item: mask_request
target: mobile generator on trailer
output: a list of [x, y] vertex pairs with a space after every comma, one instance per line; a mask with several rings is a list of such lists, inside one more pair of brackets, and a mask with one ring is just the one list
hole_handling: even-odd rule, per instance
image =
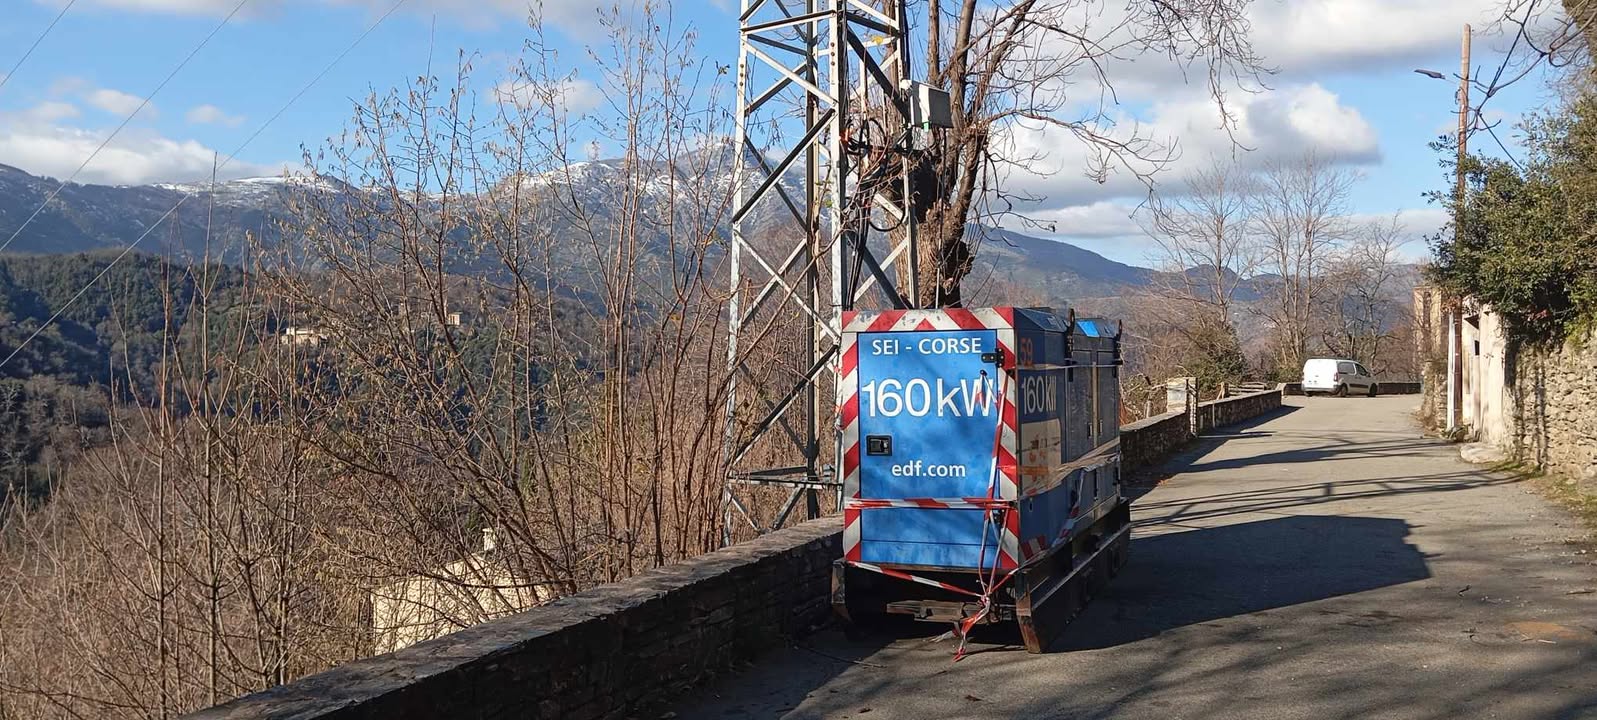
[[1080, 610], [1095, 591], [1126, 562], [1129, 545], [1129, 503], [1121, 496], [1119, 438], [1120, 326], [1050, 310], [1002, 307], [845, 313], [839, 385], [844, 511], [844, 557], [834, 565], [832, 604], [847, 620], [864, 625], [889, 613], [954, 624], [962, 640], [975, 625], [1016, 621], [1029, 652], [1040, 652]]

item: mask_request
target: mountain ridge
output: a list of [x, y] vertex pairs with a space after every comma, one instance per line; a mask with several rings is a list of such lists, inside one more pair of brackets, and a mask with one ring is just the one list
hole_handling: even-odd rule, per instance
[[[240, 178], [211, 184], [104, 185], [64, 183], [0, 163], [0, 242], [26, 221], [27, 225], [6, 251], [17, 254], [64, 254], [126, 247], [148, 233], [142, 244], [153, 249], [163, 245], [197, 253], [205, 245], [210, 216], [209, 236], [217, 246], [242, 240], [244, 233], [271, 234], [274, 220], [287, 216], [290, 192], [307, 189], [349, 189], [326, 180], [283, 177]], [[977, 259], [983, 270], [1001, 271], [1009, 281], [1042, 288], [1052, 302], [1080, 295], [1115, 295], [1147, 284], [1156, 271], [1115, 261], [1080, 246], [993, 227], [977, 227], [983, 242]], [[610, 180], [610, 162], [591, 162], [593, 172], [573, 173], [575, 181], [602, 185]], [[185, 196], [191, 198], [152, 233], [148, 229]], [[29, 223], [30, 215], [59, 186], [59, 195]], [[579, 188], [581, 198], [601, 197], [603, 187]]]

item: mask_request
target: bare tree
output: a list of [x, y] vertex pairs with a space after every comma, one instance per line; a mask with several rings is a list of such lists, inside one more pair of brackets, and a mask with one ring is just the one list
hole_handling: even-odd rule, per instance
[[1504, 0], [1491, 29], [1508, 39], [1500, 66], [1478, 83], [1484, 95], [1475, 111], [1478, 117], [1484, 105], [1499, 90], [1532, 75], [1541, 65], [1587, 71], [1592, 67], [1591, 49], [1597, 45], [1597, 3], [1592, 0]]
[[1123, 61], [1168, 61], [1183, 70], [1196, 66], [1228, 124], [1225, 101], [1228, 89], [1256, 82], [1266, 69], [1248, 41], [1247, 0], [1133, 0], [1120, 8], [1091, 0], [1008, 0], [994, 4], [971, 0], [930, 0], [927, 10], [925, 65], [929, 82], [951, 93], [954, 128], [911, 169], [916, 193], [909, 204], [919, 224], [921, 244], [920, 305], [939, 306], [961, 304], [960, 283], [970, 271], [975, 250], [967, 233], [969, 223], [1013, 211], [1015, 197], [998, 185], [1010, 170], [1028, 171], [1038, 158], [1017, 156], [1006, 151], [1005, 135], [1023, 127], [1045, 128], [1083, 143], [1091, 153], [1085, 172], [1101, 181], [1117, 170], [1145, 177], [1174, 158], [1173, 150], [1143, 136], [1118, 132], [1109, 113], [1117, 101], [1112, 78]]
[[1146, 373], [1195, 376], [1204, 392], [1241, 379], [1248, 372], [1237, 325], [1237, 294], [1254, 273], [1257, 262], [1254, 211], [1255, 180], [1234, 162], [1217, 160], [1184, 177], [1181, 184], [1156, 191], [1139, 214], [1139, 221], [1155, 245], [1149, 256], [1155, 270], [1145, 303], [1136, 304], [1138, 329], [1133, 344], [1149, 357], [1138, 363]]
[[1315, 313], [1321, 309], [1328, 290], [1328, 269], [1342, 243], [1349, 237], [1348, 196], [1357, 176], [1351, 171], [1336, 165], [1328, 158], [1310, 153], [1297, 158], [1270, 162], [1259, 176], [1260, 185], [1253, 205], [1261, 244], [1258, 281], [1266, 297], [1253, 307], [1273, 328], [1274, 359], [1278, 371], [1290, 372], [1301, 366], [1317, 329]]
[[1410, 348], [1398, 346], [1394, 335], [1406, 314], [1406, 297], [1413, 288], [1405, 285], [1400, 248], [1406, 238], [1402, 224], [1394, 217], [1386, 221], [1368, 223], [1355, 230], [1351, 241], [1329, 264], [1323, 314], [1326, 326], [1322, 332], [1323, 344], [1335, 355], [1359, 360], [1377, 374], [1387, 373], [1404, 364], [1399, 356], [1409, 354]]
[[1207, 305], [1230, 323], [1238, 290], [1256, 271], [1260, 249], [1256, 241], [1255, 180], [1233, 162], [1217, 161], [1185, 177], [1177, 190], [1156, 192], [1140, 216], [1144, 230], [1156, 245], [1149, 258], [1159, 273], [1154, 280], [1154, 292], [1172, 301]]
[[[704, 139], [725, 136], [728, 114], [718, 105], [715, 70], [694, 51], [691, 34], [651, 7], [605, 15], [606, 43], [594, 49], [588, 71], [603, 95], [600, 109], [574, 113], [568, 97], [572, 79], [537, 33], [502, 92], [475, 94], [469, 57], [446, 82], [424, 75], [409, 88], [363, 101], [347, 134], [310, 159], [314, 172], [284, 184], [292, 212], [278, 245], [251, 248], [246, 286], [229, 294], [202, 291], [187, 314], [168, 296], [168, 327], [154, 390], [117, 414], [112, 444], [65, 468], [66, 477], [43, 507], [8, 507], [0, 521], [0, 717], [167, 717], [711, 549], [718, 541], [719, 439], [726, 388], [720, 326], [726, 315], [719, 228], [728, 206], [723, 150]], [[203, 264], [171, 270], [209, 288], [211, 271]], [[590, 162], [590, 142], [615, 150], [616, 160]]]

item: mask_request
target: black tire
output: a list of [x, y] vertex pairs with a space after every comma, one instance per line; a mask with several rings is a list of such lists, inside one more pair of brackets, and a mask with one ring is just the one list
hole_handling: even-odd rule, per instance
[[1348, 385], [1342, 384], [1337, 387], [1334, 396], [1342, 398], [1348, 397], [1349, 393]]
[[1378, 383], [1372, 383], [1369, 387], [1368, 393], [1368, 397], [1377, 397], [1378, 393]]

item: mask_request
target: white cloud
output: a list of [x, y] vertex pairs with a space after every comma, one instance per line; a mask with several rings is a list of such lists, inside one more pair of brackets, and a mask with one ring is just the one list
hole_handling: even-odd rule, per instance
[[1058, 208], [1028, 215], [1035, 224], [1012, 229], [1023, 234], [1042, 234], [1080, 238], [1120, 238], [1140, 235], [1142, 231], [1133, 216], [1136, 206], [1126, 203], [1107, 201], [1098, 201], [1090, 204]]
[[[83, 100], [90, 105], [105, 112], [115, 115], [127, 116], [139, 108], [144, 99], [140, 97], [116, 90], [107, 88], [95, 88], [83, 94]], [[148, 120], [156, 115], [155, 107], [153, 103], [144, 105], [142, 112]]]
[[1135, 173], [1159, 170], [1155, 178], [1176, 177], [1215, 158], [1235, 155], [1244, 165], [1257, 166], [1275, 159], [1311, 152], [1346, 164], [1371, 164], [1380, 160], [1379, 137], [1357, 109], [1344, 105], [1337, 95], [1313, 83], [1236, 96], [1230, 108], [1234, 123], [1229, 133], [1222, 125], [1218, 108], [1200, 89], [1170, 94], [1166, 100], [1153, 104], [1143, 123], [1120, 117], [1110, 135], [1124, 139], [1134, 133], [1177, 150], [1172, 161], [1157, 168], [1155, 163], [1131, 159], [1115, 168], [1105, 178], [1087, 177], [1082, 171], [1093, 163], [1093, 149], [1064, 130], [1051, 126], [1015, 125], [1001, 139], [1007, 157], [1032, 158], [1029, 169], [1014, 169], [1006, 179], [1005, 188], [1042, 198], [1030, 214], [1087, 205], [1104, 200], [1144, 195], [1148, 191]]
[[[1101, 131], [1121, 140], [1134, 134], [1180, 150], [1155, 178], [1165, 183], [1217, 158], [1234, 159], [1247, 168], [1310, 151], [1343, 164], [1369, 167], [1382, 162], [1381, 135], [1363, 113], [1316, 80], [1337, 73], [1405, 73], [1415, 66], [1439, 63], [1458, 52], [1463, 23], [1476, 26], [1474, 49], [1479, 57], [1503, 51], [1505, 40], [1489, 28], [1502, 9], [1500, 0], [1262, 0], [1249, 4], [1250, 37], [1255, 50], [1280, 73], [1264, 78], [1270, 86], [1254, 94], [1232, 87], [1225, 96], [1233, 124], [1227, 130], [1198, 66], [1184, 68], [1164, 57], [1126, 55], [1109, 61], [1103, 70], [1115, 85]], [[1008, 127], [996, 142], [1009, 144], [1006, 156], [1031, 159], [1029, 169], [1012, 168], [999, 182], [1009, 193], [1043, 198], [1020, 210], [1030, 219], [1055, 224], [1055, 233], [1031, 232], [1125, 252], [1147, 240], [1127, 216], [1148, 191], [1133, 170], [1150, 171], [1156, 164], [1147, 162], [1113, 168], [1106, 176], [1084, 173], [1095, 158], [1089, 147], [1058, 127]], [[1088, 79], [1077, 85], [1050, 89], [1071, 97], [1070, 112], [1093, 117], [1101, 89]], [[1407, 209], [1401, 217], [1417, 239], [1443, 223], [1439, 212]], [[1076, 18], [1087, 30], [1114, 27], [1120, 16], [1111, 9]], [[1410, 241], [1417, 254], [1424, 254], [1424, 242]], [[1451, 74], [1457, 61], [1434, 68]]]
[[[469, 27], [493, 27], [507, 22], [520, 23], [526, 20], [530, 12], [537, 12], [545, 22], [579, 34], [594, 34], [598, 32], [597, 13], [616, 4], [602, 0], [409, 0], [403, 8], [410, 13], [421, 15], [438, 15]], [[127, 11], [172, 15], [223, 17], [239, 5], [238, 0], [91, 0], [96, 5]], [[286, 0], [251, 0], [238, 13], [242, 16], [258, 16], [281, 10], [287, 4]], [[394, 0], [320, 0], [323, 5], [365, 7], [382, 14], [395, 5]]]
[[605, 100], [604, 92], [593, 82], [578, 78], [574, 78], [564, 82], [561, 89], [564, 102], [568, 111], [574, 113], [583, 113], [599, 107]]
[[1316, 83], [1258, 97], [1259, 102], [1243, 105], [1248, 109], [1250, 122], [1244, 127], [1264, 152], [1253, 155], [1263, 157], [1312, 151], [1344, 162], [1358, 164], [1378, 162], [1380, 158], [1379, 140], [1376, 132], [1357, 109], [1342, 104], [1338, 96]]
[[[1506, 50], [1504, 39], [1491, 34], [1491, 26], [1502, 12], [1502, 0], [1261, 0], [1248, 4], [1249, 43], [1265, 67], [1278, 72], [1263, 79], [1270, 84], [1298, 83], [1334, 72], [1406, 69], [1441, 56], [1457, 57], [1464, 23], [1473, 23], [1476, 30], [1474, 49], [1482, 56]], [[1127, 50], [1104, 66], [1121, 100], [1157, 98], [1172, 88], [1203, 82], [1201, 63], [1185, 68], [1158, 54], [1139, 56]], [[1104, 44], [1130, 40], [1124, 30]], [[1457, 70], [1457, 61], [1434, 69], [1449, 73]], [[1074, 47], [1073, 41], [1054, 40], [1066, 49]], [[1097, 18], [1102, 26], [1120, 16]]]
[[276, 9], [286, 4], [283, 0], [249, 0], [240, 7], [240, 0], [89, 0], [93, 5], [127, 11], [174, 15], [224, 16], [238, 8], [238, 16], [257, 16]]
[[194, 124], [209, 124], [222, 125], [228, 127], [237, 127], [247, 119], [241, 115], [230, 115], [217, 106], [209, 104], [203, 104], [190, 109], [185, 115], [187, 122]]
[[[215, 151], [194, 140], [172, 139], [145, 128], [130, 128], [123, 131], [76, 176], [76, 182], [104, 184], [142, 184], [154, 182], [195, 182], [209, 177]], [[50, 103], [18, 112], [0, 113], [0, 163], [17, 166], [31, 173], [64, 179], [70, 176], [106, 138], [111, 129], [89, 129], [60, 125], [57, 121], [72, 117]], [[283, 166], [266, 166], [235, 160], [222, 170], [225, 179], [279, 174]]]
[[1255, 2], [1249, 7], [1255, 49], [1288, 76], [1318, 75], [1330, 70], [1369, 69], [1401, 62], [1417, 61], [1460, 48], [1462, 26], [1467, 22], [1483, 29], [1502, 12], [1501, 0], [1322, 0], [1315, 2]]
[[497, 101], [525, 109], [540, 106], [546, 103], [560, 102], [567, 113], [575, 115], [585, 113], [598, 107], [604, 100], [604, 94], [597, 85], [585, 79], [572, 77], [551, 88], [532, 83], [513, 80], [503, 82], [493, 88]]
[[61, 120], [79, 117], [81, 113], [77, 107], [70, 103], [59, 101], [46, 101], [22, 111], [22, 114], [27, 121], [46, 123], [53, 123]]
[[225, 13], [238, 3], [225, 0], [94, 0], [93, 4], [101, 6], [128, 10], [161, 13], [186, 14], [202, 14]]
[[1151, 243], [1134, 216], [1138, 208], [1134, 202], [1098, 201], [1089, 204], [1056, 208], [1027, 214], [1028, 223], [1007, 223], [1005, 228], [1022, 234], [1064, 241], [1076, 246], [1094, 251], [1122, 262], [1146, 265]]
[[1358, 224], [1374, 223], [1383, 224], [1391, 221], [1395, 216], [1405, 240], [1399, 247], [1399, 253], [1406, 262], [1424, 262], [1429, 260], [1431, 256], [1428, 240], [1438, 234], [1449, 220], [1449, 212], [1444, 208], [1432, 206], [1420, 208], [1404, 208], [1391, 213], [1361, 213], [1353, 215], [1349, 220]]
[[90, 87], [89, 82], [83, 77], [68, 75], [59, 77], [52, 81], [48, 89], [50, 95], [58, 97], [71, 94], [75, 94]]

